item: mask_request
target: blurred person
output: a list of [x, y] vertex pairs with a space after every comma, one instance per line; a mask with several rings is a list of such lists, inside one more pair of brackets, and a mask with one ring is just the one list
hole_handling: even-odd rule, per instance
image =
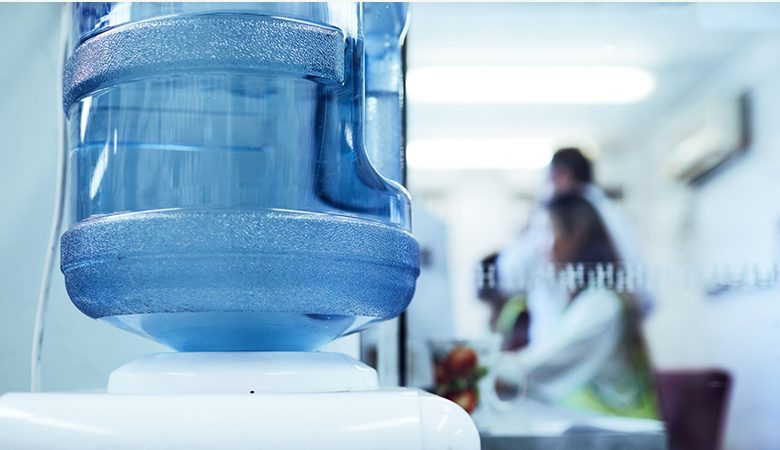
[[620, 263], [618, 252], [596, 208], [581, 195], [563, 194], [554, 197], [547, 205], [554, 240], [549, 251], [551, 261], [557, 275], [565, 275], [566, 270], [581, 264], [585, 267], [583, 283], [568, 286], [565, 304], [547, 339], [533, 341], [522, 351], [503, 353], [495, 369], [498, 382], [504, 385], [515, 385], [530, 398], [575, 409], [626, 417], [657, 418], [658, 413], [650, 363], [640, 327], [641, 313], [634, 295], [620, 294], [611, 288], [608, 272], [598, 272], [597, 267]]
[[518, 350], [526, 346], [529, 341], [528, 332], [530, 319], [523, 295], [518, 295], [511, 297], [506, 296], [498, 287], [499, 283], [496, 267], [496, 261], [499, 253], [492, 253], [480, 261], [479, 270], [479, 277], [477, 289], [477, 296], [489, 309], [490, 315], [489, 322], [490, 330], [501, 335], [501, 350]]
[[[526, 228], [513, 242], [499, 253], [496, 263], [500, 291], [508, 298], [515, 298], [515, 302], [509, 304], [518, 314], [526, 309], [530, 312], [529, 337], [531, 341], [544, 339], [555, 326], [567, 303], [566, 295], [550, 279], [552, 270], [549, 266], [548, 251], [553, 236], [550, 221], [544, 203], [554, 196], [568, 194], [579, 194], [591, 204], [602, 218], [608, 235], [614, 243], [616, 252], [623, 263], [634, 264], [639, 263], [638, 252], [630, 230], [617, 207], [593, 181], [593, 170], [591, 161], [577, 148], [564, 148], [555, 152], [551, 160], [549, 176], [549, 193], [543, 195], [542, 202], [532, 213]], [[640, 291], [637, 295], [643, 315], [653, 309], [649, 295]], [[511, 311], [502, 312], [505, 322], [511, 320]]]

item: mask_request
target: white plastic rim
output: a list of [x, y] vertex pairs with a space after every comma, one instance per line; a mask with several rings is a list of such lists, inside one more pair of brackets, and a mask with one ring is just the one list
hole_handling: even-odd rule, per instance
[[379, 385], [377, 371], [361, 362], [342, 354], [325, 352], [175, 352], [146, 355], [113, 371], [109, 377], [108, 392], [115, 394], [249, 394], [272, 393], [277, 394], [345, 392], [377, 390]]

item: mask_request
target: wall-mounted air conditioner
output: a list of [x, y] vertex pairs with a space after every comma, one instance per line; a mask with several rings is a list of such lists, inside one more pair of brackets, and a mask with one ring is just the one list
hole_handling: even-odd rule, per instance
[[747, 152], [751, 141], [751, 99], [747, 92], [733, 99], [713, 101], [702, 106], [696, 117], [681, 135], [665, 167], [667, 174], [673, 178], [692, 185], [699, 185], [710, 179], [738, 157]]

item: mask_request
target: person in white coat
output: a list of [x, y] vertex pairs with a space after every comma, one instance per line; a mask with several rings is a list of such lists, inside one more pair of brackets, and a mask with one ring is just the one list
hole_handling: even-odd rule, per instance
[[552, 232], [552, 240], [548, 257], [559, 281], [568, 268], [579, 266], [584, 268], [582, 282], [574, 284], [558, 283], [559, 290], [565, 294], [558, 318], [550, 319], [548, 334], [544, 339], [531, 340], [529, 345], [521, 351], [503, 353], [495, 369], [500, 383], [519, 386], [521, 391], [535, 399], [576, 409], [629, 417], [658, 418], [658, 413], [650, 363], [640, 328], [641, 312], [635, 296], [617, 292], [601, 267], [620, 263], [620, 257], [603, 221], [590, 201], [579, 195], [566, 194], [554, 197], [547, 206]]
[[[544, 205], [553, 195], [578, 194], [588, 201], [596, 210], [601, 218], [623, 264], [630, 269], [639, 266], [640, 260], [638, 249], [630, 227], [618, 208], [593, 181], [593, 170], [591, 161], [577, 148], [564, 148], [555, 152], [550, 164], [550, 192], [544, 196], [539, 206], [533, 211], [526, 227], [512, 243], [500, 251], [496, 260], [498, 288], [505, 296], [514, 298], [514, 303], [522, 301], [523, 309], [509, 303], [508, 309], [528, 310], [530, 314], [529, 336], [531, 340], [543, 340], [557, 321], [567, 303], [566, 296], [553, 281], [553, 272], [548, 256], [553, 236], [549, 216]], [[643, 317], [652, 310], [652, 299], [645, 291], [637, 290], [636, 295]]]

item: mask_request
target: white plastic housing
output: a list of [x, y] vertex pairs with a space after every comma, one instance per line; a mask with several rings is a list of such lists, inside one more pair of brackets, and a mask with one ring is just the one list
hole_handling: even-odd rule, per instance
[[72, 450], [108, 449], [117, 450], [264, 449], [287, 450], [314, 449], [331, 450], [476, 450], [481, 448], [478, 433], [469, 416], [458, 406], [442, 398], [418, 391], [400, 389], [362, 392], [305, 394], [211, 394], [163, 395], [65, 393], [8, 394], [0, 398], [0, 448], [20, 450], [47, 449]]
[[108, 393], [17, 393], [0, 396], [0, 449], [119, 450], [141, 449], [150, 450], [272, 449], [279, 450], [321, 449], [328, 450], [479, 450], [480, 444], [478, 432], [469, 415], [457, 405], [440, 397], [410, 389], [379, 389], [376, 371], [354, 359], [337, 353], [170, 353], [149, 355], [120, 367], [111, 374]]

